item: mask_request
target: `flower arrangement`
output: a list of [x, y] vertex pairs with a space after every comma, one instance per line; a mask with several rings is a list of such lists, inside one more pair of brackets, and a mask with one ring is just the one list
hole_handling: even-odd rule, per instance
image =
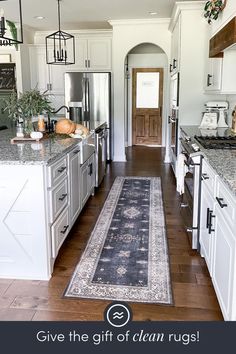
[[20, 94], [18, 98], [17, 94], [14, 90], [5, 102], [5, 110], [8, 111], [9, 118], [10, 118], [16, 121], [20, 119], [29, 118], [46, 113], [49, 113], [53, 111], [53, 108], [51, 107], [51, 103], [48, 99], [48, 96], [46, 92], [41, 93], [37, 88], [30, 90]]
[[205, 13], [204, 12], [204, 17], [207, 18], [208, 24], [212, 24], [212, 20], [217, 20], [219, 15], [223, 10], [225, 8], [227, 0], [210, 0], [206, 2], [204, 9]]

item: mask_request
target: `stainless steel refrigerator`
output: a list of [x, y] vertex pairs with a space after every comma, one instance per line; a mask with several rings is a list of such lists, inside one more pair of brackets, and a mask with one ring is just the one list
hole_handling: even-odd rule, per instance
[[111, 80], [110, 73], [95, 72], [67, 72], [65, 75], [65, 105], [76, 112], [77, 111], [75, 115], [77, 122], [82, 123], [89, 127], [94, 127], [98, 126], [98, 122], [106, 122], [107, 126], [107, 159], [112, 160], [111, 128], [112, 130], [111, 121]]

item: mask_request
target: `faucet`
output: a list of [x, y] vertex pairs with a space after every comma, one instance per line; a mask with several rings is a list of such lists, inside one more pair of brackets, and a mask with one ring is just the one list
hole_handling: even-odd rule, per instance
[[60, 107], [59, 106], [58, 110], [51, 112], [54, 114], [58, 113], [61, 109], [65, 108], [68, 114], [69, 112], [69, 108], [66, 106], [64, 105]]

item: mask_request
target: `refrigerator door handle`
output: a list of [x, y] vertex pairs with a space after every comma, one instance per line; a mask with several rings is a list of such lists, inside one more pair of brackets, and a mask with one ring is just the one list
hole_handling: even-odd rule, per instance
[[87, 101], [87, 109], [86, 107], [87, 115], [87, 119], [90, 120], [90, 89], [89, 80], [87, 77], [87, 87], [86, 91]]

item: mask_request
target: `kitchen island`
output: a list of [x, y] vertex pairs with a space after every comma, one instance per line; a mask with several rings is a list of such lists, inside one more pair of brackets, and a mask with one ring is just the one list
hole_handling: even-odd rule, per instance
[[91, 171], [96, 170], [90, 167], [95, 163], [94, 152], [86, 162], [83, 177], [81, 173], [81, 147], [79, 139], [54, 135], [38, 142], [24, 142], [11, 144], [11, 140], [15, 135], [14, 130], [9, 129], [0, 132], [0, 278], [32, 279], [49, 280], [52, 274], [54, 262], [61, 246], [82, 209], [82, 197], [85, 193], [86, 199], [94, 192], [94, 175]]

